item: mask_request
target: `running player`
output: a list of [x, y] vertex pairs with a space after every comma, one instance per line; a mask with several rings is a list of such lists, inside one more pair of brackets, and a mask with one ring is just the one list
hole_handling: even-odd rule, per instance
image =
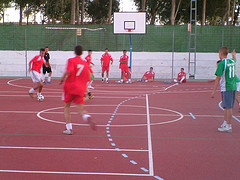
[[90, 81], [89, 68], [88, 64], [81, 58], [83, 47], [79, 45], [75, 47], [75, 53], [76, 57], [68, 59], [66, 71], [61, 79], [60, 84], [61, 84], [65, 81], [63, 89], [64, 91], [63, 99], [64, 101], [64, 114], [66, 122], [66, 130], [63, 131], [64, 134], [68, 134], [69, 135], [73, 134], [72, 125], [71, 121], [70, 106], [72, 102], [75, 103], [78, 111], [82, 116], [83, 120], [89, 123], [91, 128], [95, 131], [96, 127], [95, 123], [91, 118], [91, 117], [88, 113], [84, 108], [84, 97], [87, 86], [87, 83]]
[[40, 55], [35, 56], [29, 63], [29, 72], [32, 79], [33, 83], [36, 83], [36, 86], [30, 89], [29, 92], [30, 98], [31, 96], [33, 99], [33, 94], [35, 90], [38, 90], [37, 95], [38, 97], [39, 95], [40, 97], [43, 86], [43, 77], [41, 73], [41, 69], [44, 63], [45, 65], [46, 63], [44, 59], [45, 49], [40, 49]]
[[88, 64], [90, 69], [90, 74], [91, 80], [88, 84], [88, 88], [90, 89], [94, 89], [94, 87], [92, 87], [93, 79], [94, 81], [94, 76], [91, 66], [95, 64], [92, 62], [92, 50], [88, 50], [88, 54], [85, 58], [85, 60]]
[[101, 58], [102, 74], [102, 82], [104, 82], [104, 74], [106, 71], [106, 83], [108, 83], [109, 76], [109, 72], [110, 62], [111, 60], [111, 66], [113, 63], [113, 59], [109, 53], [108, 47], [107, 49], [106, 47], [105, 52], [102, 56]]
[[218, 131], [223, 132], [232, 132], [232, 127], [231, 123], [232, 115], [232, 109], [234, 105], [236, 92], [237, 87], [236, 86], [235, 66], [236, 64], [236, 54], [235, 49], [232, 53], [233, 58], [231, 59], [227, 58], [228, 52], [229, 52], [226, 46], [219, 49], [219, 56], [222, 61], [220, 62], [219, 63], [215, 74], [216, 78], [213, 91], [211, 95], [212, 99], [213, 98], [219, 84], [220, 83], [221, 92], [222, 96], [222, 100], [224, 111], [224, 121], [220, 128], [218, 128]]
[[150, 70], [146, 72], [145, 73], [142, 78], [141, 81], [148, 82], [153, 82], [155, 77], [155, 73], [153, 71], [153, 67], [150, 67]]
[[48, 78], [47, 83], [51, 84], [52, 83], [51, 81], [52, 71], [51, 66], [49, 60], [50, 62], [50, 58], [49, 49], [47, 45], [45, 48], [45, 53], [44, 58], [46, 62], [46, 66], [44, 63], [43, 66], [43, 75], [44, 79], [43, 84], [46, 84], [45, 80], [45, 76], [47, 72], [48, 74]]
[[186, 83], [187, 82], [186, 79], [186, 73], [184, 72], [184, 68], [181, 68], [181, 71], [178, 73], [177, 80], [178, 83]]
[[129, 56], [127, 56], [127, 51], [125, 50], [123, 50], [123, 54], [120, 58], [119, 63], [120, 61], [119, 67], [121, 70], [121, 79], [119, 83], [123, 83], [124, 81], [124, 75], [126, 75], [127, 73], [128, 79], [127, 77], [128, 81], [125, 82], [130, 83], [131, 83], [131, 76], [130, 76], [128, 64]]

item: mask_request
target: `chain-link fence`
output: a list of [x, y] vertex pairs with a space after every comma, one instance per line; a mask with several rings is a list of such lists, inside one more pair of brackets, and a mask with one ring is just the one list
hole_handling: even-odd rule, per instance
[[[0, 25], [0, 32], [1, 37], [0, 44], [0, 50], [37, 50], [45, 46], [49, 46], [52, 51], [71, 51], [76, 44], [80, 44], [84, 46], [84, 49], [91, 49], [95, 51], [103, 51], [106, 47], [113, 51], [119, 51], [129, 48], [129, 35], [113, 35], [112, 25], [93, 25], [71, 26], [36, 25], [22, 26], [14, 25]], [[173, 31], [175, 36], [174, 45], [174, 52], [188, 52], [189, 50], [188, 44], [189, 34], [186, 25], [180, 26], [153, 26], [149, 25], [147, 28], [147, 35], [133, 35], [133, 51], [140, 52], [171, 52], [173, 45], [172, 36], [173, 38]], [[226, 46], [230, 49], [240, 49], [240, 27], [228, 26], [197, 26], [197, 52], [217, 52], [220, 46]]]

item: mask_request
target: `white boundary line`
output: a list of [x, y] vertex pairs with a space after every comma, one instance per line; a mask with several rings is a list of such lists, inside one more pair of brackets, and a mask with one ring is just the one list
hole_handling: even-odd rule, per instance
[[148, 141], [148, 149], [149, 165], [149, 174], [152, 176], [154, 176], [153, 158], [152, 145], [151, 129], [150, 115], [149, 111], [149, 107], [148, 94], [146, 94], [146, 107], [147, 121], [147, 125]]
[[57, 147], [27, 147], [11, 146], [0, 146], [0, 149], [22, 149], [39, 150], [64, 150], [81, 151], [116, 151], [120, 152], [118, 151], [134, 152], [148, 152], [148, 150], [132, 149], [110, 149], [94, 148], [73, 148]]
[[[221, 106], [222, 102], [221, 100], [218, 105], [220, 109], [224, 110], [225, 109]], [[232, 115], [233, 118], [240, 123], [240, 121], [236, 116]]]
[[151, 175], [147, 174], [139, 174], [123, 173], [108, 173], [92, 172], [69, 172], [65, 171], [67, 172], [59, 171], [37, 171], [31, 170], [33, 171], [29, 170], [0, 170], [0, 172], [11, 173], [22, 173], [39, 174], [63, 174], [67, 175], [65, 174], [72, 175], [102, 175], [119, 176], [144, 176], [148, 177]]

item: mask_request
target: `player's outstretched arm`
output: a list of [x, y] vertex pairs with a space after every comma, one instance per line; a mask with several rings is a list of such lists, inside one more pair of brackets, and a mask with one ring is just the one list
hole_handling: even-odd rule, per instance
[[236, 57], [236, 53], [235, 48], [232, 53], [232, 59], [233, 57], [236, 61], [237, 60]]
[[221, 77], [222, 76], [216, 76], [215, 82], [213, 90], [211, 94], [211, 98], [214, 98], [215, 93], [219, 84]]

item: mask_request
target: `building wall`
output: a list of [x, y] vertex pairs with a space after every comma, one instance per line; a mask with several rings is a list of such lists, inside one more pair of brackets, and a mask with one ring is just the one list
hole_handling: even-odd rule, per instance
[[[144, 73], [152, 66], [156, 74], [156, 79], [171, 79], [172, 75], [172, 53], [168, 52], [133, 52], [132, 73], [132, 78], [141, 78]], [[0, 76], [26, 76], [26, 64], [36, 55], [40, 53], [37, 51], [0, 51]], [[216, 62], [219, 58], [217, 53], [197, 53], [197, 68], [196, 79], [212, 79], [216, 77], [214, 75], [216, 67]], [[50, 62], [52, 66], [53, 73], [53, 77], [61, 77], [65, 69], [65, 66], [68, 58], [75, 56], [72, 51], [51, 51], [50, 54], [51, 57]], [[188, 53], [174, 53], [173, 72], [173, 76], [176, 77], [181, 67], [185, 68], [185, 71], [188, 72]], [[122, 52], [110, 52], [114, 60], [114, 62], [110, 69], [110, 78], [120, 79], [119, 58], [122, 54]], [[92, 67], [96, 78], [101, 78], [101, 66], [100, 61], [101, 55], [105, 52], [93, 52], [93, 63], [96, 65]], [[240, 67], [240, 63], [237, 61], [237, 73]], [[84, 57], [88, 54], [85, 51], [82, 57]], [[238, 53], [237, 57], [240, 59], [240, 55]], [[230, 53], [228, 57], [231, 57]]]

